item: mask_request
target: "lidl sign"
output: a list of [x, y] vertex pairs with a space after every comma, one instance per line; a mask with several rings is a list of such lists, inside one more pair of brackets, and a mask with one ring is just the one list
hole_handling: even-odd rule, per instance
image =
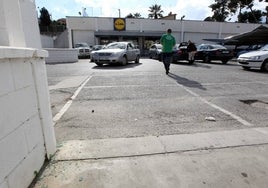
[[114, 18], [114, 30], [121, 31], [125, 30], [126, 26], [126, 23], [124, 18]]

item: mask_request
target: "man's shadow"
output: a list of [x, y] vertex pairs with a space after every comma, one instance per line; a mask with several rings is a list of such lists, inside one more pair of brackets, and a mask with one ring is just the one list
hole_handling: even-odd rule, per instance
[[203, 85], [199, 83], [199, 82], [191, 80], [189, 80], [183, 77], [181, 77], [172, 73], [169, 73], [168, 76], [173, 79], [177, 81], [177, 83], [182, 85], [186, 87], [198, 88], [202, 90], [208, 90], [202, 86]]

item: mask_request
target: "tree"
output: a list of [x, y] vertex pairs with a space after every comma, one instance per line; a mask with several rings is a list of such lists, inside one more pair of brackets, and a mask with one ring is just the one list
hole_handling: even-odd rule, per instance
[[[261, 22], [261, 17], [263, 16], [263, 12], [259, 10], [254, 10], [253, 8], [254, 4], [254, 0], [215, 0], [215, 3], [210, 5], [209, 7], [211, 8], [213, 13], [212, 18], [213, 20], [223, 22], [230, 16], [232, 16], [238, 12], [238, 22], [242, 22], [257, 23]], [[263, 0], [259, 0], [260, 2]]]
[[161, 5], [154, 4], [156, 5], [152, 5], [151, 8], [150, 6], [148, 11], [151, 13], [148, 14], [148, 18], [158, 19], [159, 17], [161, 18], [163, 17], [162, 13], [165, 11], [161, 10]]
[[[268, 24], [268, 6], [266, 6], [265, 9], [266, 12], [261, 13], [264, 14], [262, 15], [266, 17], [266, 24]], [[259, 0], [259, 2], [264, 2], [262, 1], [267, 2], [268, 2], [268, 0]]]
[[141, 14], [139, 13], [133, 13], [135, 14], [130, 13], [125, 17], [128, 18], [141, 18]]
[[209, 22], [214, 21], [212, 17], [207, 17], [203, 20], [206, 21], [211, 21]]
[[133, 14], [131, 13], [130, 13], [125, 17], [128, 18], [134, 18]]
[[134, 16], [134, 18], [141, 18], [141, 14], [140, 13], [136, 13], [132, 16]]
[[[261, 22], [262, 12], [259, 10], [252, 10], [252, 12], [245, 11], [245, 12], [239, 14], [238, 17], [238, 22], [243, 23], [257, 23]], [[252, 16], [253, 15], [255, 16]]]
[[228, 9], [227, 6], [227, 0], [215, 0], [215, 3], [210, 5], [209, 7], [212, 9], [213, 14], [211, 18], [212, 18], [212, 20], [220, 22], [224, 22], [227, 17], [228, 17], [229, 13], [227, 10]]
[[51, 25], [52, 21], [51, 20], [50, 15], [48, 11], [44, 6], [41, 10], [40, 8], [40, 18], [39, 16], [40, 21], [40, 25], [43, 26], [47, 26]]

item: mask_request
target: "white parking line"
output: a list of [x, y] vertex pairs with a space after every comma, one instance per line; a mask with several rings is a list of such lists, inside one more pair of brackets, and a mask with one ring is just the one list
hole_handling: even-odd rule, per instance
[[178, 85], [184, 89], [185, 90], [192, 95], [196, 97], [200, 100], [212, 107], [228, 115], [239, 122], [246, 126], [251, 127], [249, 126], [253, 126], [252, 124], [238, 116], [227, 110], [223, 109], [223, 108], [208, 101], [196, 93], [192, 91], [184, 86], [178, 83], [176, 84]]
[[78, 95], [79, 93], [90, 79], [93, 77], [91, 76], [87, 78], [78, 88], [73, 95], [67, 102], [63, 107], [53, 118], [54, 123], [58, 121], [64, 114], [69, 108], [71, 105], [73, 101]]

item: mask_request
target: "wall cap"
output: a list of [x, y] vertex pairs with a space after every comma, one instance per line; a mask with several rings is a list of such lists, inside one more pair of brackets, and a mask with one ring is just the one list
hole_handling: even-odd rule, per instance
[[31, 48], [13, 47], [4, 46], [0, 46], [0, 59], [15, 58], [43, 58], [48, 57], [48, 52], [46, 50]]

